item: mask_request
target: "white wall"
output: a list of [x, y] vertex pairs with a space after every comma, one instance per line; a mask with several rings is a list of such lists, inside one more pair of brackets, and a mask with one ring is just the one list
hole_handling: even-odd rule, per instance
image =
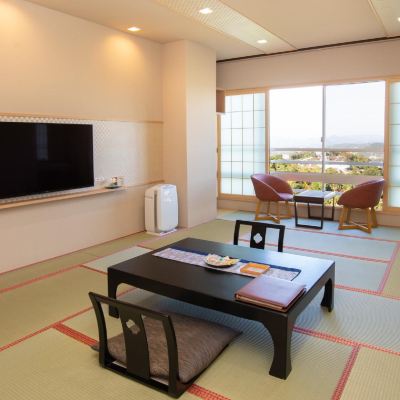
[[[109, 152], [105, 151], [97, 159], [95, 167], [99, 174], [109, 177], [122, 170], [129, 176], [128, 184], [132, 187], [125, 192], [115, 193], [4, 210], [0, 210], [0, 272], [143, 230], [143, 199], [147, 181], [162, 180], [162, 84], [161, 45], [138, 38], [20, 0], [0, 0], [0, 115], [11, 114], [15, 115], [28, 114], [96, 120], [102, 126], [101, 121], [114, 120], [112, 132], [104, 133], [104, 147], [109, 147]], [[128, 144], [129, 154], [120, 155], [111, 155], [116, 145]]]
[[322, 49], [283, 55], [279, 55], [227, 62], [217, 64], [217, 86], [223, 89], [234, 89], [305, 84], [344, 80], [348, 80], [396, 75], [400, 75], [400, 39], [384, 42], [377, 42], [333, 48]]

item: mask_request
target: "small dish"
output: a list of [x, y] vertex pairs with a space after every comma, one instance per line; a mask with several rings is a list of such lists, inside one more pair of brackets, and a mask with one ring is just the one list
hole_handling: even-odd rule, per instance
[[229, 258], [231, 257], [226, 256], [224, 257], [219, 255], [213, 254], [208, 254], [205, 258], [205, 260], [206, 264], [214, 267], [221, 268], [228, 268], [236, 264], [239, 260], [240, 259]]

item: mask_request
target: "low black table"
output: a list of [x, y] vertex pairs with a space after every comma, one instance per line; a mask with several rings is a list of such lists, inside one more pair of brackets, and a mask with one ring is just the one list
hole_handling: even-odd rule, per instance
[[[307, 190], [295, 194], [293, 198], [294, 202], [295, 218], [295, 223], [296, 227], [304, 227], [318, 229], [323, 229], [323, 220], [334, 220], [335, 204], [335, 198], [338, 194], [336, 192], [332, 191]], [[298, 218], [297, 203], [307, 203], [308, 219], [314, 219], [320, 221], [320, 225], [302, 224], [298, 223]], [[316, 204], [321, 205], [321, 216], [315, 216], [311, 215], [310, 208], [310, 204]], [[325, 202], [333, 198], [332, 212], [330, 217], [325, 217]]]
[[[261, 322], [271, 334], [274, 346], [274, 357], [269, 373], [275, 377], [286, 379], [291, 370], [291, 337], [296, 318], [319, 292], [321, 288], [325, 287], [324, 294], [321, 305], [327, 307], [330, 312], [334, 305], [334, 295], [335, 265], [334, 261], [276, 252], [231, 245], [196, 239], [188, 238], [164, 247], [166, 248], [175, 246], [184, 249], [217, 254], [285, 267], [301, 269], [301, 273], [296, 277], [295, 282], [306, 284], [306, 291], [292, 307], [286, 312], [281, 312], [237, 301], [234, 296], [236, 292], [253, 278], [241, 275], [211, 269], [154, 256], [150, 252], [108, 268], [108, 297], [116, 298], [117, 286], [122, 283], [128, 284], [158, 294], [200, 306], [224, 312], [244, 318]], [[117, 311], [111, 307], [109, 311], [111, 316], [118, 317]], [[162, 250], [158, 248], [155, 252]]]

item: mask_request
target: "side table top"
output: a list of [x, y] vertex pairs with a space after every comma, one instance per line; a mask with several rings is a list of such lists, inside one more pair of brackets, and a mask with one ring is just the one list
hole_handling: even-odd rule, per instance
[[306, 190], [301, 192], [294, 194], [294, 198], [302, 198], [321, 199], [328, 200], [333, 198], [339, 194], [340, 193], [338, 193], [334, 191], [330, 191], [310, 190]]

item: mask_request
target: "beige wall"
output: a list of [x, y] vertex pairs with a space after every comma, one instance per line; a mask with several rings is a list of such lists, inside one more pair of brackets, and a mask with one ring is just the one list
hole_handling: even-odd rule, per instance
[[345, 80], [396, 75], [400, 75], [400, 39], [391, 41], [372, 43], [289, 54], [263, 57], [217, 64], [217, 86], [224, 89], [254, 88], [259, 87], [314, 83], [329, 81]]
[[[162, 100], [161, 45], [134, 37], [92, 23], [19, 0], [0, 0], [0, 113], [30, 114], [117, 121], [129, 139], [132, 147], [125, 165], [136, 169], [131, 173], [130, 189], [124, 192], [115, 193], [5, 210], [0, 210], [0, 272], [143, 230], [143, 202], [145, 186], [132, 187], [156, 179], [162, 179], [162, 124], [143, 123], [131, 128], [121, 121], [160, 121], [162, 117]], [[108, 154], [98, 158], [98, 166], [103, 176], [113, 176], [105, 161], [111, 159]], [[116, 142], [121, 139], [118, 127], [114, 131]]]
[[1, 83], [0, 112], [45, 114], [46, 115], [65, 115], [77, 118], [129, 120], [139, 121], [160, 120], [162, 115], [161, 86], [161, 45], [153, 42], [118, 32], [96, 24], [20, 0], [0, 0], [0, 75]]
[[188, 43], [187, 52], [187, 114], [187, 152], [188, 198], [189, 216], [188, 225], [193, 226], [216, 218], [217, 213], [216, 194], [216, 109], [216, 52], [195, 43]]
[[175, 184], [178, 188], [179, 204], [179, 224], [184, 227], [191, 226], [216, 218], [216, 133], [215, 129], [216, 111], [215, 105], [216, 75], [215, 66], [216, 56], [214, 51], [192, 42], [186, 40], [165, 44], [163, 56], [164, 72], [163, 76], [164, 132], [164, 181]]
[[187, 215], [188, 211], [187, 206], [187, 185], [186, 172], [187, 168], [186, 149], [187, 144], [186, 131], [186, 68], [185, 41], [179, 41], [164, 45], [163, 52], [163, 113], [164, 117], [163, 130], [164, 139], [163, 148], [163, 175], [166, 182], [173, 184], [177, 186], [179, 205], [179, 226], [185, 226], [188, 224]]

